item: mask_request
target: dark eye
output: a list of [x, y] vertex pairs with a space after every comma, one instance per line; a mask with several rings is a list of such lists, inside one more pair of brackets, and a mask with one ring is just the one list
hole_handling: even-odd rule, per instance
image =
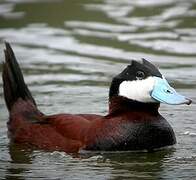
[[137, 71], [136, 74], [136, 79], [140, 80], [144, 78], [145, 76], [144, 72], [142, 71]]

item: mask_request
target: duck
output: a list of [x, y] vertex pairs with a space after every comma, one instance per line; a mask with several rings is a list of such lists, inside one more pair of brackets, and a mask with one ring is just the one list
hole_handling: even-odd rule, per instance
[[171, 126], [168, 122], [159, 112], [160, 103], [175, 105], [185, 104], [190, 105], [192, 100], [180, 94], [173, 88], [169, 84], [157, 67], [145, 59], [141, 61], [135, 60], [131, 60], [125, 69], [112, 79], [109, 91], [109, 109], [107, 115], [87, 114], [73, 114], [67, 113], [47, 115], [40, 111], [24, 79], [23, 75], [12, 48], [8, 42], [5, 42], [5, 61], [3, 61], [3, 69], [2, 73], [4, 97], [9, 115], [9, 119], [7, 123], [8, 131], [8, 136], [11, 143], [22, 144], [34, 148], [50, 151], [62, 151], [68, 153], [78, 153], [82, 151], [133, 151], [142, 150], [152, 151], [161, 148], [167, 147], [176, 144], [176, 139], [175, 134]]

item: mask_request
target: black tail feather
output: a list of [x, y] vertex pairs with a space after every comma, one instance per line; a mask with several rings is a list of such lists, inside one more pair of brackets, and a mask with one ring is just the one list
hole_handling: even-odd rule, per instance
[[6, 42], [5, 44], [6, 48], [4, 51], [5, 55], [5, 61], [3, 64], [3, 72], [2, 76], [3, 78], [3, 82], [4, 96], [7, 107], [10, 112], [11, 108], [16, 101], [20, 98], [21, 98], [24, 100], [29, 100], [35, 105], [36, 105], [35, 101], [32, 96], [24, 80], [21, 69], [20, 68], [13, 51], [9, 43]]

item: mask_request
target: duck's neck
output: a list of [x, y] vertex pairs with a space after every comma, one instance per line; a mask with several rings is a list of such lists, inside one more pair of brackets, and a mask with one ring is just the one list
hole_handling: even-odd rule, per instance
[[112, 114], [126, 112], [144, 112], [149, 113], [153, 115], [157, 115], [158, 114], [158, 110], [160, 105], [159, 103], [144, 103], [128, 99], [124, 97], [120, 96], [114, 96], [109, 99], [109, 114]]

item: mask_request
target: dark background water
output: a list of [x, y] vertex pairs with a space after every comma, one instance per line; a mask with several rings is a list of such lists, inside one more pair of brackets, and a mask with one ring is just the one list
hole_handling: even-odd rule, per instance
[[[112, 77], [117, 74], [133, 59], [145, 58], [158, 65], [161, 71], [175, 88], [180, 92], [196, 101], [196, 0], [166, 0], [162, 1], [156, 0], [82, 0], [61, 1], [33, 0], [1, 0], [0, 5], [0, 59], [3, 60], [3, 41], [7, 40], [11, 43], [21, 66], [26, 80], [39, 107], [45, 113], [52, 114], [61, 112], [78, 113], [90, 113], [105, 114], [107, 110], [108, 89]], [[0, 179], [38, 179], [42, 178], [49, 179], [178, 179], [196, 179], [196, 106], [194, 102], [191, 106], [174, 106], [162, 105], [160, 111], [168, 120], [174, 129], [178, 143], [174, 148], [151, 153], [116, 152], [112, 153], [83, 154], [78, 157], [73, 157], [64, 153], [56, 152], [52, 153], [29, 149], [25, 147], [9, 145], [6, 123], [8, 115], [3, 98], [2, 85], [2, 80], [0, 80]], [[2, 64], [0, 64], [0, 73], [2, 70]]]

